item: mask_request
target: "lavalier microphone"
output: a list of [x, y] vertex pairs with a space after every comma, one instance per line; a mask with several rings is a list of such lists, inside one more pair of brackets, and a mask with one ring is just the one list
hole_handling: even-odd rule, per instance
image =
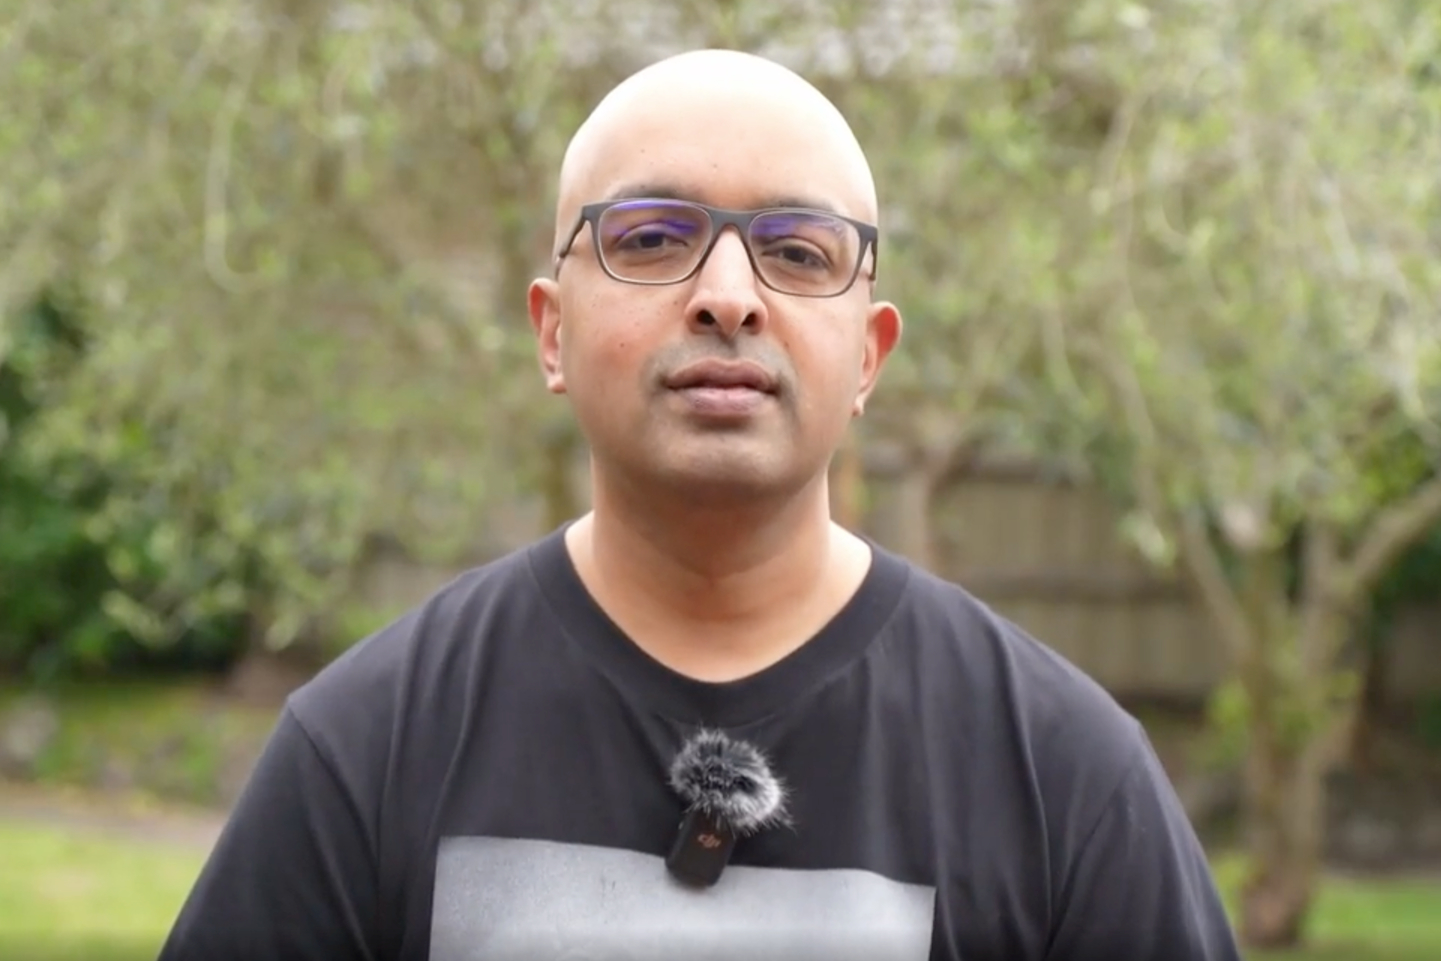
[[666, 861], [667, 870], [682, 882], [707, 888], [718, 882], [739, 838], [788, 822], [785, 785], [773, 772], [760, 749], [715, 730], [701, 729], [684, 744], [671, 765], [668, 781], [688, 807]]

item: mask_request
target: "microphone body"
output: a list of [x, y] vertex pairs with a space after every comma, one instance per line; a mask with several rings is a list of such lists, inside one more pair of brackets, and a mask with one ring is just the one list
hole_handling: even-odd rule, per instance
[[671, 787], [687, 804], [686, 812], [666, 860], [667, 870], [681, 882], [698, 887], [712, 887], [719, 879], [739, 839], [776, 825], [788, 823], [785, 785], [771, 770], [760, 749], [717, 731], [702, 729], [685, 743], [672, 764], [669, 779]]
[[725, 823], [698, 809], [691, 809], [686, 813], [666, 862], [670, 874], [687, 884], [699, 887], [711, 887], [718, 881], [734, 849], [738, 837]]

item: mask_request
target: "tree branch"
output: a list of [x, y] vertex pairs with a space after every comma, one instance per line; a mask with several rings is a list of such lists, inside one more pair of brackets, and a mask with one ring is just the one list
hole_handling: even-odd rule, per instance
[[1241, 660], [1251, 639], [1251, 630], [1242, 605], [1226, 576], [1220, 556], [1199, 512], [1192, 511], [1179, 518], [1177, 525], [1180, 543], [1181, 560], [1204, 604], [1215, 620], [1223, 641], [1234, 658]]
[[1441, 520], [1441, 472], [1438, 472], [1408, 497], [1383, 510], [1369, 526], [1359, 544], [1337, 578], [1340, 598], [1348, 606], [1359, 603], [1397, 558], [1434, 524]]
[[1329, 671], [1339, 648], [1346, 638], [1345, 631], [1326, 630], [1335, 614], [1334, 599], [1327, 594], [1329, 585], [1333, 582], [1336, 566], [1341, 557], [1339, 533], [1333, 524], [1321, 519], [1308, 519], [1302, 529], [1303, 551], [1301, 562], [1302, 578], [1302, 618], [1299, 638], [1303, 675], [1308, 678], [1318, 677]]
[[1243, 605], [1228, 581], [1216, 547], [1198, 510], [1174, 510], [1167, 504], [1159, 483], [1155, 461], [1159, 456], [1156, 429], [1144, 393], [1133, 368], [1122, 362], [1111, 352], [1097, 348], [1089, 352], [1112, 389], [1137, 448], [1132, 465], [1132, 487], [1143, 509], [1157, 524], [1173, 526], [1178, 541], [1180, 560], [1233, 656], [1239, 658], [1244, 655], [1251, 633]]

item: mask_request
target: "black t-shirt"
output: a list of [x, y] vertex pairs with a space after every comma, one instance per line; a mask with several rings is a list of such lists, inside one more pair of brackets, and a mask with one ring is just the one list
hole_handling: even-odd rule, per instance
[[[864, 584], [831, 623], [789, 657], [754, 676], [722, 685], [685, 678], [648, 657], [606, 617], [579, 580], [560, 531], [461, 577], [402, 619], [355, 646], [294, 694], [169, 938], [159, 961], [527, 961], [531, 959], [924, 961], [1239, 961], [1202, 849], [1139, 724], [1081, 672], [959, 588], [878, 547]], [[702, 725], [760, 747], [786, 785], [790, 824], [740, 839], [718, 884], [698, 891], [674, 882], [663, 865], [685, 807], [666, 780], [677, 749]]]

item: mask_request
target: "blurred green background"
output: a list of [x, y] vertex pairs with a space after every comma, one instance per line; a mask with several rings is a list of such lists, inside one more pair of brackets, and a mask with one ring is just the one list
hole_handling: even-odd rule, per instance
[[836, 518], [960, 583], [1079, 664], [1143, 720], [1215, 862], [1249, 958], [1441, 958], [1441, 130], [1441, 9], [1420, 0], [1359, 4], [1168, 0], [893, 0], [874, 2], [439, 0], [19, 1], [0, 24], [0, 516], [0, 958], [152, 957], [287, 694], [344, 650], [462, 570], [518, 546], [586, 510], [586, 448], [562, 402], [543, 392], [524, 310], [525, 283], [548, 270], [554, 179], [569, 132], [613, 82], [662, 53], [722, 45], [770, 55], [806, 72], [848, 114], [871, 157], [883, 198], [879, 293], [903, 308], [906, 337], [832, 471]]

